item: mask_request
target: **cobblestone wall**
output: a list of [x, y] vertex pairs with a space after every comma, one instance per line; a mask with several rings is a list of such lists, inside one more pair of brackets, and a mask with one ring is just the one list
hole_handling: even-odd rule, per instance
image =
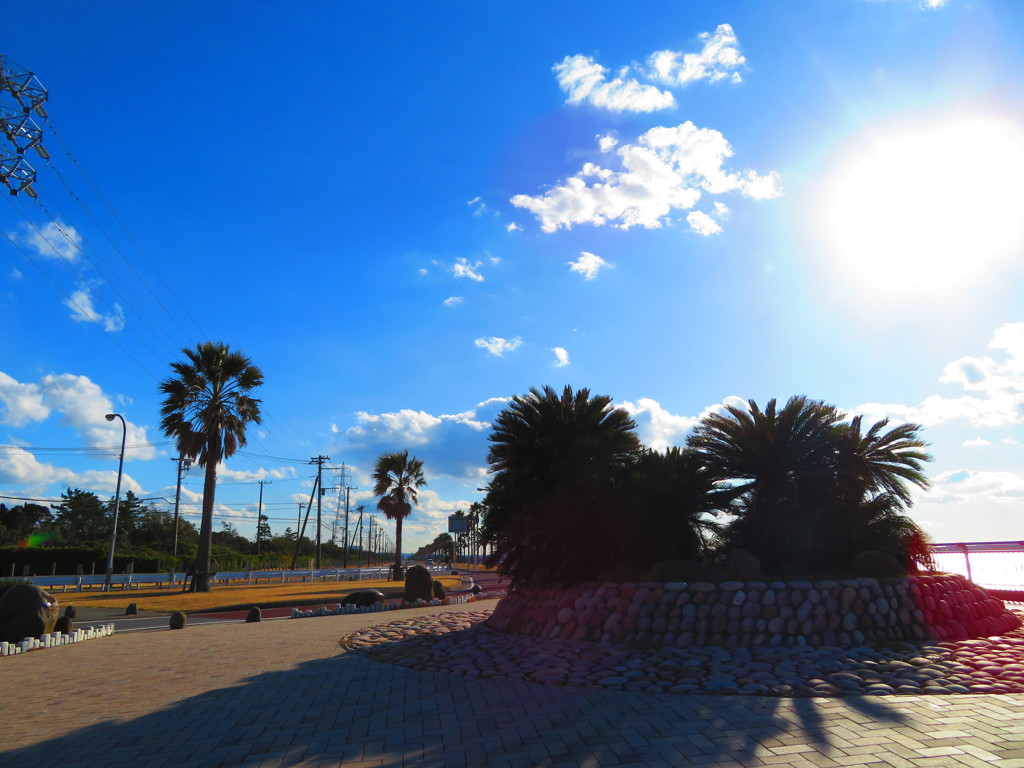
[[988, 592], [957, 574], [934, 574], [895, 579], [873, 579], [772, 582], [674, 583], [592, 583], [569, 588], [553, 587], [514, 589], [496, 608], [488, 623], [495, 630], [532, 636], [620, 643], [648, 643], [656, 645], [782, 646], [787, 645], [850, 645], [891, 640], [920, 641], [953, 640], [999, 635], [1020, 626], [1020, 620]]

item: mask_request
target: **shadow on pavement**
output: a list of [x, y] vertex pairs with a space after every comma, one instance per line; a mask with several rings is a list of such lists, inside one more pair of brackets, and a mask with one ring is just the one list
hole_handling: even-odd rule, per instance
[[[752, 764], [771, 747], [830, 754], [830, 727], [841, 721], [850, 729], [870, 717], [872, 730], [901, 727], [909, 719], [897, 706], [877, 699], [799, 699], [651, 694], [469, 679], [442, 672], [416, 670], [344, 653], [330, 658], [305, 662], [293, 670], [269, 672], [248, 678], [238, 685], [212, 690], [121, 722], [100, 719], [90, 726], [27, 747], [0, 751], [0, 765], [136, 767], [157, 756], [162, 766], [279, 766], [359, 764], [398, 766], [408, 763], [424, 766], [556, 766]], [[195, 673], [217, 660], [197, 655]], [[116, 681], [112, 681], [102, 695], [117, 698]]]

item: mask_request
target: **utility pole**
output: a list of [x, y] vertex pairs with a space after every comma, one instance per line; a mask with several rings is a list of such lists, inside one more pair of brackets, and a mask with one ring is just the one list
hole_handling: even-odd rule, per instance
[[317, 475], [316, 484], [318, 491], [316, 495], [317, 501], [316, 553], [315, 558], [315, 567], [318, 571], [321, 567], [321, 537], [322, 515], [322, 507], [321, 502], [324, 491], [322, 484], [322, 472], [324, 463], [331, 459], [325, 456], [317, 456], [310, 460], [310, 464], [317, 464]]
[[372, 564], [376, 561], [373, 555], [374, 551], [374, 529], [375, 519], [372, 514], [368, 516], [368, 534], [367, 538], [368, 564]]
[[305, 519], [303, 519], [301, 509], [301, 502], [299, 505], [299, 523], [301, 527], [297, 533], [296, 540], [296, 544], [290, 569], [295, 570], [301, 541], [308, 522], [314, 496], [318, 496], [319, 492], [319, 473], [315, 479], [314, 485], [311, 491], [310, 497], [306, 507], [306, 512]]
[[364, 554], [363, 545], [363, 512], [365, 509], [365, 505], [358, 505], [357, 510], [359, 513], [359, 520], [357, 525], [359, 548], [361, 558]]
[[259, 492], [259, 499], [256, 543], [256, 554], [259, 555], [261, 546], [261, 534], [263, 518], [262, 511], [263, 486], [273, 483], [269, 480], [260, 480], [258, 483], [260, 487]]
[[183, 476], [187, 474], [191, 464], [191, 460], [184, 457], [182, 453], [177, 459], [170, 459], [176, 462], [177, 466], [177, 479], [174, 512], [174, 522], [173, 539], [172, 556], [176, 557], [177, 553], [179, 511], [182, 480]]

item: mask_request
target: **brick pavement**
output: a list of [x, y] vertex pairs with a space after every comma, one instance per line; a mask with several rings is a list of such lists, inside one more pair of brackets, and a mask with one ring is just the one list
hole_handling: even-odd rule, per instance
[[[184, 630], [131, 633], [1, 660], [0, 766], [137, 768], [243, 766], [247, 768], [439, 766], [524, 766], [761, 766], [914, 768], [960, 766], [1024, 768], [1024, 695], [895, 697], [804, 699], [646, 694], [466, 679], [443, 672], [416, 670], [379, 663], [340, 650], [336, 640], [361, 626], [394, 620], [403, 614], [388, 613], [242, 624], [193, 626]], [[478, 609], [472, 604], [417, 612]]]

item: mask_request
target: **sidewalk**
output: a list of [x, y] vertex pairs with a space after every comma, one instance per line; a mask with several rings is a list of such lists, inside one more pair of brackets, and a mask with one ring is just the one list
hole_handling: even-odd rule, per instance
[[126, 634], [0, 660], [4, 703], [0, 718], [0, 766], [128, 768], [242, 766], [254, 768], [393, 766], [760, 766], [994, 766], [1024, 768], [1024, 695], [895, 697], [816, 699], [657, 695], [478, 680], [378, 663], [340, 650], [337, 639], [360, 627], [393, 621], [411, 614], [481, 609], [487, 602], [416, 611], [187, 627], [183, 630]]

